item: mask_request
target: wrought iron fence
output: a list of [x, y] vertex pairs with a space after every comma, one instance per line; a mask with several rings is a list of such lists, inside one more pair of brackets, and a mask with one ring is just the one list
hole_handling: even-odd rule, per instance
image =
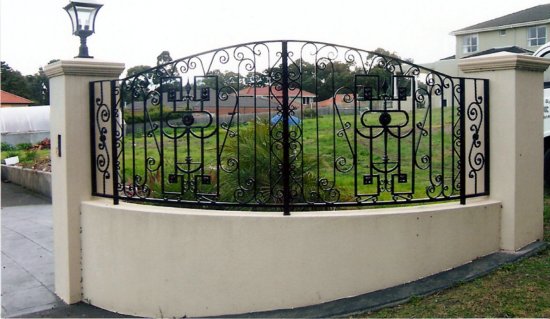
[[120, 80], [90, 82], [90, 101], [93, 195], [112, 197], [117, 204], [120, 199], [173, 205], [229, 208], [240, 207], [281, 210], [287, 215], [294, 210], [318, 209], [326, 207], [413, 203], [456, 199], [464, 203], [466, 198], [489, 194], [488, 80], [451, 77], [394, 57], [339, 45], [302, 41], [270, 41], [245, 44], [213, 50], [167, 63]]

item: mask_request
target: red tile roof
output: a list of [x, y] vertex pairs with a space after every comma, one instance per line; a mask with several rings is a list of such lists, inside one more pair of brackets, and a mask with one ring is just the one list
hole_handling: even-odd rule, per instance
[[320, 107], [325, 107], [329, 106], [332, 107], [334, 103], [335, 104], [340, 106], [344, 104], [353, 103], [353, 96], [349, 96], [349, 94], [346, 99], [346, 94], [337, 94], [334, 99], [333, 97], [332, 97], [325, 100], [319, 102], [318, 105]]
[[[254, 96], [254, 90], [256, 90], [255, 96], [270, 96], [269, 92], [270, 86], [264, 87], [248, 87], [239, 91], [239, 96]], [[297, 95], [301, 97], [309, 97], [313, 98], [317, 96], [310, 92], [303, 90], [296, 89], [288, 91], [291, 98]], [[272, 87], [271, 94], [273, 96], [279, 97], [282, 96], [282, 91], [277, 91], [275, 87]]]
[[0, 91], [0, 104], [31, 104], [34, 102], [32, 101], [27, 99], [8, 92], [1, 90]]

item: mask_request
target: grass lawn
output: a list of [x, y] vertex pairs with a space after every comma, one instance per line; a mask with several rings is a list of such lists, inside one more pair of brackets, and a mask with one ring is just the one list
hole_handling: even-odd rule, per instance
[[[430, 196], [437, 197], [457, 196], [459, 192], [458, 186], [458, 158], [453, 127], [456, 122], [456, 110], [450, 109], [418, 109], [415, 114], [416, 118], [406, 118], [404, 113], [392, 113], [395, 123], [386, 138], [381, 127], [370, 128], [366, 125], [379, 125], [380, 113], [372, 112], [356, 119], [351, 115], [327, 115], [314, 119], [304, 119], [299, 127], [291, 127], [291, 136], [297, 136], [299, 146], [294, 161], [296, 176], [304, 176], [303, 180], [293, 180], [304, 197], [316, 192], [330, 202], [331, 189], [337, 190], [340, 202], [355, 202], [355, 186], [363, 201], [373, 197], [380, 201], [392, 202], [393, 198], [389, 188], [393, 186], [395, 194], [420, 199]], [[158, 128], [142, 134], [129, 132], [125, 137], [121, 154], [122, 181], [128, 185], [146, 185], [151, 191], [150, 197], [164, 198], [167, 194], [180, 199], [193, 200], [194, 196], [183, 182], [191, 180], [195, 174], [209, 175], [213, 181], [210, 185], [199, 184], [200, 193], [216, 194], [218, 190], [221, 200], [233, 201], [237, 190], [244, 190], [246, 199], [251, 200], [261, 192], [274, 192], [272, 188], [280, 178], [278, 157], [282, 158], [282, 151], [275, 149], [271, 154], [268, 147], [273, 144], [275, 133], [270, 137], [268, 130], [262, 130], [260, 123], [237, 121], [226, 126], [227, 130], [221, 129], [218, 136], [211, 134], [213, 129], [196, 127], [192, 132], [196, 135], [184, 134], [184, 129], [164, 127], [162, 135]], [[426, 119], [426, 125], [433, 123], [424, 133], [414, 126]], [[217, 172], [216, 154], [220, 154], [219, 161], [223, 171]], [[365, 175], [372, 176], [373, 183], [365, 183], [363, 179]], [[359, 127], [356, 141], [353, 135], [353, 127]], [[357, 153], [357, 165], [353, 165], [353, 153]], [[254, 136], [254, 128], [265, 133]], [[385, 176], [380, 170], [386, 169], [390, 172]], [[397, 182], [398, 173], [405, 179]], [[400, 140], [390, 134], [402, 135]], [[184, 171], [194, 171], [189, 177]], [[142, 124], [146, 128], [151, 129], [150, 124]], [[180, 177], [174, 182], [176, 173]], [[413, 150], [419, 153], [414, 157]], [[383, 167], [386, 160], [387, 168]]]
[[[391, 308], [384, 309], [376, 312], [362, 314], [356, 317], [412, 318], [417, 317], [539, 317], [550, 318], [550, 248], [547, 249], [535, 256], [513, 264], [506, 265], [491, 274], [475, 280], [424, 298], [413, 297], [410, 302]], [[546, 242], [550, 242], [550, 188], [545, 188], [544, 229], [544, 238]]]

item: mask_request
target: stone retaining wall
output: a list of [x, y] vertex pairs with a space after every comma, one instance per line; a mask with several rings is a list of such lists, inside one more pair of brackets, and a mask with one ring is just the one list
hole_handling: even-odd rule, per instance
[[11, 166], [1, 165], [1, 172], [2, 180], [8, 180], [13, 183], [20, 185], [28, 189], [43, 195], [51, 199], [51, 172], [39, 171], [23, 168], [16, 166]]

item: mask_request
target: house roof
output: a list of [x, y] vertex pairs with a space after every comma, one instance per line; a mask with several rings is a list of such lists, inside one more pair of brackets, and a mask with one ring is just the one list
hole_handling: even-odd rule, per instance
[[550, 4], [544, 4], [516, 12], [490, 20], [486, 21], [461, 29], [452, 32], [451, 35], [468, 34], [483, 31], [497, 30], [507, 28], [538, 24], [539, 23], [550, 22]]
[[[267, 87], [248, 87], [239, 91], [240, 96], [270, 96], [270, 87], [266, 86]], [[289, 93], [290, 97], [298, 95], [301, 97], [311, 97], [313, 98], [317, 96], [310, 92], [301, 89], [301, 94], [299, 89], [289, 89]], [[274, 88], [272, 89], [271, 95], [276, 97], [282, 96], [282, 92], [278, 91]], [[275, 92], [281, 92], [276, 95], [272, 93]]]
[[456, 55], [454, 55], [440, 59], [443, 60], [452, 60], [456, 59]]
[[473, 54], [468, 56], [463, 57], [463, 58], [467, 58], [481, 56], [492, 54], [505, 52], [506, 53], [525, 54], [532, 55], [533, 51], [518, 47], [519, 46], [509, 46], [507, 47], [493, 48], [479, 52]]
[[31, 104], [34, 102], [32, 101], [27, 99], [8, 92], [1, 90], [0, 91], [0, 104], [25, 104], [23, 105]]
[[334, 104], [339, 105], [340, 105], [348, 103], [353, 103], [347, 99], [353, 98], [348, 95], [346, 99], [346, 94], [336, 94], [336, 96], [327, 99], [319, 102], [318, 105], [320, 107], [330, 107], [334, 105]]

